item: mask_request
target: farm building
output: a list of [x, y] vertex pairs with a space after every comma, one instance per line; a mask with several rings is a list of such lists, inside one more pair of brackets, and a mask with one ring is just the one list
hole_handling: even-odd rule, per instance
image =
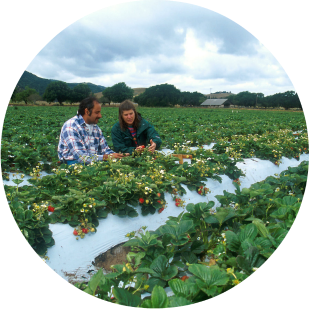
[[224, 108], [230, 107], [231, 104], [228, 99], [206, 99], [201, 105], [201, 106], [206, 107], [226, 107]]

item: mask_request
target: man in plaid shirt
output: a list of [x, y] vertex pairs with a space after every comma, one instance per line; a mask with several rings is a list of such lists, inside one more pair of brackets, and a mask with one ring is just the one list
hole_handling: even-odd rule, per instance
[[109, 157], [120, 158], [125, 155], [113, 152], [108, 146], [100, 128], [96, 125], [101, 117], [101, 106], [95, 97], [90, 97], [81, 101], [79, 107], [77, 115], [66, 122], [62, 127], [58, 147], [58, 155], [60, 160], [63, 161], [69, 165], [77, 163], [84, 163], [88, 164], [94, 161], [98, 161], [107, 160]]

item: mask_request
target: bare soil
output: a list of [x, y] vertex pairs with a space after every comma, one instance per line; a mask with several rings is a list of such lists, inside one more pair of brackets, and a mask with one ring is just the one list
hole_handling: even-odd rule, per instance
[[96, 257], [94, 262], [91, 263], [96, 267], [101, 268], [103, 268], [108, 272], [112, 271], [110, 267], [110, 266], [123, 263], [126, 262], [126, 256], [129, 252], [130, 251], [130, 247], [122, 247], [122, 243], [112, 247], [112, 248]]

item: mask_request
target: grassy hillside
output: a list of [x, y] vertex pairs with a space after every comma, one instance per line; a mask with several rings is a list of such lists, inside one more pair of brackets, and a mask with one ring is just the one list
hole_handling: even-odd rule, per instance
[[[44, 94], [45, 90], [50, 83], [57, 80], [55, 80], [47, 79], [39, 77], [27, 71], [25, 71], [17, 84], [17, 86], [23, 89], [27, 86], [36, 90], [40, 95]], [[89, 87], [93, 93], [102, 92], [106, 87], [90, 83], [86, 83]], [[70, 88], [72, 89], [77, 85], [80, 83], [67, 83]]]
[[147, 88], [133, 88], [134, 92], [133, 96], [136, 96], [144, 92]]
[[[134, 97], [144, 92], [147, 88], [132, 88], [134, 91], [133, 97], [134, 95]], [[99, 100], [102, 96], [103, 96], [102, 91], [98, 92], [93, 94], [96, 96]]]

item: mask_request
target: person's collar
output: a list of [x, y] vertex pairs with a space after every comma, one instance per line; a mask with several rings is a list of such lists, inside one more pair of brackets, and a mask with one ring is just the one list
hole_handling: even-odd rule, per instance
[[[79, 125], [83, 125], [86, 126], [87, 124], [84, 119], [83, 116], [79, 115], [78, 115], [77, 114], [78, 120]], [[93, 127], [97, 126], [97, 124], [92, 124]]]
[[82, 116], [83, 115], [77, 115], [78, 118], [77, 118], [79, 125], [84, 125], [85, 127], [86, 124]]

